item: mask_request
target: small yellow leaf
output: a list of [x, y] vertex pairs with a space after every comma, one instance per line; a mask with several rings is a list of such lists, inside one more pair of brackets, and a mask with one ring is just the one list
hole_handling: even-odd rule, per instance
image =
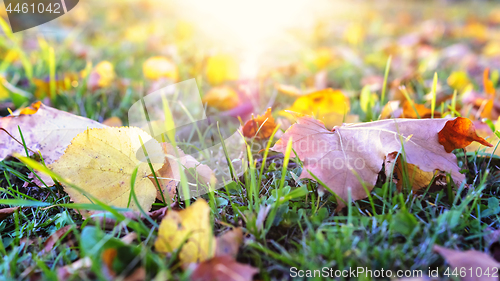
[[88, 79], [89, 87], [92, 89], [101, 88], [105, 88], [110, 86], [114, 80], [116, 76], [113, 65], [108, 61], [102, 61], [98, 63], [92, 71]]
[[314, 57], [313, 62], [319, 69], [323, 69], [324, 68], [333, 60], [333, 56], [332, 52], [329, 48], [323, 47], [318, 49], [314, 52]]
[[[138, 171], [135, 186], [136, 195], [140, 205], [145, 211], [149, 211], [156, 197], [156, 188], [147, 176], [152, 173], [142, 150], [141, 140], [150, 157], [153, 168], [156, 172], [162, 167], [165, 158], [161, 145], [141, 129], [132, 127], [89, 129], [77, 135], [72, 141], [61, 158], [49, 166], [51, 170], [68, 179], [74, 184], [105, 203], [113, 206], [125, 208], [128, 204], [131, 191], [131, 176], [137, 165]], [[91, 203], [89, 198], [75, 189], [63, 184], [66, 191], [75, 203]], [[137, 210], [137, 206], [132, 199], [129, 208]]]
[[208, 59], [205, 70], [208, 82], [213, 85], [218, 85], [225, 81], [237, 80], [239, 76], [239, 67], [237, 63], [231, 56], [223, 54], [219, 54], [211, 57]]
[[228, 86], [221, 86], [210, 89], [207, 93], [202, 100], [205, 105], [205, 102], [208, 106], [216, 108], [221, 111], [229, 110], [239, 105], [240, 104], [240, 100], [237, 92]]
[[333, 126], [342, 124], [344, 114], [348, 114], [350, 107], [350, 103], [348, 98], [339, 90], [334, 90], [330, 88], [322, 90], [298, 98], [288, 110], [298, 113], [315, 116], [315, 117], [323, 122], [327, 128], [332, 128]]
[[155, 56], [148, 59], [144, 62], [143, 67], [143, 72], [145, 77], [149, 79], [156, 80], [162, 78], [167, 78], [173, 81], [173, 82], [177, 82], [179, 77], [177, 66], [173, 62], [168, 59], [164, 57], [159, 56]]
[[463, 89], [470, 84], [470, 81], [466, 72], [464, 71], [456, 71], [452, 73], [451, 74], [447, 80], [448, 85], [454, 89], [458, 90], [462, 90]]
[[187, 265], [190, 263], [198, 263], [209, 259], [215, 254], [215, 238], [212, 232], [210, 217], [210, 207], [204, 199], [199, 199], [189, 207], [178, 212], [174, 211], [169, 211], [160, 224], [158, 237], [155, 243], [156, 250], [163, 253], [170, 253], [182, 246], [179, 256], [182, 265]]

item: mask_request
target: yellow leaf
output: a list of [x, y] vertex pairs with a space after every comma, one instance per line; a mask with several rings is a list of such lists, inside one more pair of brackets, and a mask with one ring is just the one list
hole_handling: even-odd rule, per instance
[[205, 102], [208, 106], [216, 108], [221, 111], [229, 110], [239, 105], [240, 104], [240, 100], [237, 92], [228, 86], [221, 86], [210, 89], [202, 100], [205, 105]]
[[98, 88], [102, 88], [109, 87], [115, 79], [116, 75], [114, 70], [114, 66], [108, 61], [102, 61], [98, 63], [92, 71], [88, 79], [89, 86], [93, 89]]
[[184, 266], [190, 263], [198, 263], [209, 259], [215, 254], [215, 238], [212, 232], [210, 216], [210, 207], [204, 199], [199, 199], [189, 207], [178, 212], [174, 211], [169, 211], [166, 216], [162, 219], [159, 229], [158, 237], [155, 243], [156, 250], [163, 253], [170, 253], [182, 246], [179, 255], [179, 259]]
[[[113, 206], [125, 208], [128, 204], [131, 191], [131, 178], [134, 168], [139, 167], [135, 184], [135, 191], [140, 205], [145, 211], [149, 211], [156, 197], [156, 188], [148, 177], [151, 171], [142, 151], [141, 139], [150, 158], [154, 171], [158, 170], [163, 166], [164, 156], [161, 145], [141, 129], [132, 127], [89, 129], [77, 135], [60, 158], [49, 166], [53, 171], [68, 179], [74, 184], [105, 203]], [[75, 203], [91, 203], [87, 196], [68, 186], [64, 186], [65, 190]], [[138, 207], [132, 199], [129, 207], [137, 211]]]
[[143, 72], [145, 77], [149, 79], [156, 80], [162, 78], [167, 78], [173, 81], [173, 82], [177, 82], [179, 77], [177, 67], [173, 62], [168, 59], [164, 57], [159, 56], [155, 56], [148, 59], [144, 62], [143, 67]]
[[448, 85], [454, 89], [458, 90], [462, 90], [463, 89], [470, 84], [470, 81], [466, 72], [464, 71], [456, 71], [452, 73], [451, 74], [447, 80]]
[[500, 56], [500, 41], [491, 41], [484, 47], [482, 51], [485, 56], [488, 57], [493, 57]]
[[312, 115], [323, 122], [327, 128], [332, 128], [333, 126], [342, 124], [344, 114], [348, 113], [350, 108], [350, 103], [348, 98], [339, 90], [334, 90], [330, 88], [322, 90], [298, 98], [288, 110], [307, 115]]
[[239, 66], [235, 60], [231, 56], [223, 54], [218, 54], [220, 55], [215, 55], [209, 58], [207, 62], [205, 71], [207, 78], [208, 82], [213, 85], [218, 85], [225, 81], [237, 80], [239, 76]]

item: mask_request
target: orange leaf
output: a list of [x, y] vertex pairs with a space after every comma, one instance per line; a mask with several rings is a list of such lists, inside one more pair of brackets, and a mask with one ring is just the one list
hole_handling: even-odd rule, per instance
[[265, 114], [256, 118], [252, 114], [252, 118], [245, 123], [242, 130], [244, 136], [248, 138], [265, 139], [269, 138], [272, 134], [276, 126], [275, 120], [272, 116], [271, 112], [271, 108], [268, 108]]
[[[422, 118], [431, 118], [432, 114], [432, 110], [425, 107], [425, 105], [420, 104], [416, 104], [414, 103], [407, 100], [403, 103], [403, 107], [402, 118], [410, 118], [415, 119], [419, 117]], [[436, 112], [434, 112], [434, 117], [440, 117], [440, 113]], [[417, 113], [418, 111], [418, 115], [417, 117]]]
[[19, 115], [31, 115], [36, 113], [40, 107], [41, 105], [41, 101], [36, 101], [38, 102], [32, 103], [30, 107], [23, 108], [19, 113]]
[[495, 93], [495, 89], [493, 83], [489, 78], [489, 68], [486, 68], [483, 73], [483, 81], [484, 87], [486, 94], [487, 94], [494, 97]]
[[487, 102], [484, 107], [481, 113], [481, 117], [483, 118], [487, 118], [492, 119], [492, 113], [494, 105], [495, 94], [495, 90], [493, 84], [493, 83], [489, 78], [489, 68], [486, 68], [483, 73], [483, 81], [485, 93], [487, 94], [488, 98]]
[[443, 128], [438, 134], [438, 139], [440, 144], [444, 146], [445, 149], [448, 153], [458, 148], [464, 148], [470, 144], [474, 141], [476, 141], [486, 146], [491, 147], [493, 146], [484, 139], [476, 134], [475, 128], [471, 120], [461, 117], [457, 117], [456, 119], [448, 121]]

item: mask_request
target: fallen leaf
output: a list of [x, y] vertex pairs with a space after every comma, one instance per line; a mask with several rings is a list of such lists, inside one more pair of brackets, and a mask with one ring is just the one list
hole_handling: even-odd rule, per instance
[[197, 266], [190, 277], [192, 281], [249, 281], [253, 280], [253, 276], [258, 273], [258, 269], [255, 268], [249, 265], [242, 264], [235, 261], [233, 257], [227, 256], [222, 256], [218, 257], [215, 257], [209, 260], [204, 261]]
[[271, 112], [271, 108], [268, 108], [265, 114], [256, 118], [252, 114], [251, 120], [248, 120], [244, 125], [242, 129], [243, 135], [248, 138], [264, 139], [268, 139], [272, 134], [277, 125], [276, 124]]
[[318, 69], [322, 69], [326, 67], [333, 59], [333, 54], [331, 49], [326, 47], [322, 47], [315, 50], [313, 57], [313, 62]]
[[[104, 203], [118, 207], [126, 208], [128, 204], [131, 190], [131, 177], [134, 170], [138, 166], [137, 177], [135, 183], [135, 190], [140, 205], [145, 211], [149, 211], [156, 197], [156, 188], [148, 177], [152, 173], [143, 153], [137, 153], [142, 151], [140, 138], [145, 145], [155, 172], [163, 166], [164, 156], [161, 145], [145, 132], [139, 128], [129, 127], [114, 128], [90, 129], [76, 136], [66, 150], [63, 156], [48, 167], [53, 171], [70, 181]], [[75, 203], [92, 203], [87, 196], [65, 184], [62, 185]], [[139, 206], [131, 199], [130, 204], [131, 209], [137, 210]]]
[[45, 240], [43, 250], [44, 252], [48, 252], [52, 250], [57, 242], [62, 238], [66, 236], [74, 227], [74, 225], [68, 225], [61, 228], [56, 231]]
[[160, 56], [156, 56], [148, 59], [143, 63], [143, 72], [145, 77], [152, 80], [156, 80], [162, 78], [167, 78], [173, 82], [177, 82], [179, 78], [177, 67], [172, 61], [165, 57]]
[[102, 260], [106, 268], [108, 274], [112, 277], [116, 277], [116, 273], [113, 269], [113, 261], [114, 261], [116, 257], [118, 252], [117, 251], [115, 248], [108, 248], [103, 251], [101, 255]]
[[115, 116], [113, 116], [103, 121], [102, 124], [111, 127], [119, 127], [123, 126], [121, 119]]
[[134, 270], [131, 274], [124, 278], [123, 281], [142, 281], [146, 280], [146, 273], [147, 273], [144, 267], [138, 267], [138, 268]]
[[[55, 83], [55, 89], [56, 95], [63, 91], [70, 89], [75, 85], [78, 85], [78, 79], [80, 78], [79, 74], [75, 73], [67, 73], [62, 77], [56, 78]], [[32, 81], [35, 85], [36, 89], [34, 94], [37, 99], [42, 99], [47, 96], [51, 98], [50, 78], [41, 79], [33, 78]]]
[[202, 101], [205, 105], [205, 102], [209, 107], [213, 107], [221, 111], [226, 111], [234, 108], [240, 104], [241, 102], [237, 92], [228, 86], [221, 86], [210, 89], [203, 98]]
[[243, 232], [241, 228], [237, 227], [227, 232], [220, 236], [216, 240], [216, 251], [215, 256], [230, 256], [236, 259], [237, 253], [238, 255], [239, 248], [243, 241]]
[[344, 95], [340, 90], [334, 90], [329, 88], [327, 89], [321, 90], [298, 98], [288, 110], [291, 111], [307, 115], [313, 115], [324, 123], [326, 127], [331, 128], [334, 126], [342, 124], [345, 114], [349, 112], [350, 106], [349, 98]]
[[462, 90], [471, 83], [467, 74], [465, 71], [456, 71], [451, 73], [447, 80], [448, 85], [454, 89], [459, 91]]
[[113, 65], [108, 61], [100, 61], [94, 68], [89, 75], [87, 83], [88, 83], [88, 87], [92, 90], [95, 90], [101, 88], [105, 88], [110, 86], [114, 80], [116, 76]]
[[[197, 176], [199, 182], [204, 184], [208, 186], [214, 186], [217, 182], [217, 180], [214, 173], [210, 167], [206, 165], [202, 164], [198, 161], [192, 156], [187, 154], [181, 162], [185, 169], [187, 169], [194, 168], [196, 172], [196, 178]], [[196, 184], [196, 189], [202, 188], [202, 186], [197, 183]], [[190, 191], [195, 192], [195, 190]], [[196, 193], [191, 193], [191, 194], [195, 194]]]
[[[446, 135], [456, 131], [441, 134], [441, 140], [438, 136], [439, 131], [460, 130], [465, 128], [450, 126], [443, 130], [446, 125], [460, 118], [452, 119], [395, 119], [357, 124], [352, 124], [336, 127], [331, 131], [327, 130], [322, 122], [309, 116], [298, 117], [297, 124], [292, 125], [275, 145], [272, 150], [285, 153], [287, 142], [292, 138], [292, 156], [296, 156], [304, 162], [304, 169], [299, 177], [313, 179], [312, 173], [343, 200], [347, 202], [350, 188], [352, 201], [362, 199], [368, 196], [360, 180], [365, 183], [369, 191], [374, 187], [384, 162], [390, 153], [400, 152], [403, 142], [407, 163], [414, 165], [424, 172], [433, 172], [437, 170], [451, 173], [452, 178], [457, 182], [465, 181], [465, 176], [459, 172], [456, 156], [445, 149], [441, 142], [450, 148], [462, 145], [469, 140], [460, 139], [466, 136], [463, 131], [449, 137]], [[338, 202], [338, 210], [345, 206], [342, 202]]]
[[[476, 250], [460, 251], [449, 249], [438, 245], [434, 245], [433, 250], [441, 255], [453, 268], [458, 268], [460, 272], [460, 268], [466, 268], [465, 276], [460, 275], [462, 281], [477, 281], [498, 280], [498, 276], [489, 274], [487, 275], [483, 274], [479, 275], [476, 275], [476, 271], [479, 267], [483, 273], [487, 271], [491, 272], [495, 268], [500, 267], [500, 264], [487, 254]], [[468, 269], [472, 267], [472, 272]]]
[[2, 220], [13, 214], [15, 211], [19, 209], [19, 207], [12, 207], [10, 208], [4, 208], [0, 209], [0, 220]]
[[[420, 104], [416, 104], [412, 101], [410, 101], [406, 100], [403, 104], [401, 117], [404, 118], [410, 118], [414, 119], [421, 118], [431, 118], [432, 116], [432, 110], [427, 108], [425, 105]], [[441, 115], [439, 112], [435, 111], [434, 113], [434, 117], [437, 118], [441, 117]]]
[[[39, 102], [31, 104], [31, 108], [26, 108], [20, 111], [19, 116], [8, 116], [0, 119], [0, 127], [6, 130], [15, 138], [21, 142], [18, 126], [20, 127], [27, 147], [32, 150], [41, 152], [46, 164], [51, 164], [60, 157], [73, 138], [88, 128], [102, 128], [106, 126], [95, 121], [46, 106]], [[25, 148], [4, 132], [0, 132], [0, 160], [14, 153], [25, 153]]]
[[41, 101], [38, 101], [31, 104], [31, 105], [20, 110], [18, 114], [12, 114], [13, 116], [26, 115], [31, 115], [37, 113], [40, 108], [42, 105]]
[[[391, 168], [393, 167], [393, 175], [395, 178], [396, 186], [399, 191], [402, 191], [404, 182], [403, 177], [404, 173], [406, 173], [409, 185], [410, 185], [413, 192], [417, 192], [422, 189], [427, 188], [429, 184], [434, 179], [433, 185], [432, 185], [430, 190], [440, 189], [446, 186], [446, 180], [443, 184], [441, 181], [437, 181], [445, 174], [439, 171], [429, 172], [422, 171], [416, 165], [405, 163], [404, 167], [402, 161], [400, 157], [397, 157], [398, 153], [394, 152], [389, 154], [386, 158], [385, 163], [385, 167], [388, 167], [385, 172], [386, 172], [386, 176], [390, 176], [391, 172]], [[393, 166], [394, 161], [397, 163]]]
[[218, 54], [208, 58], [205, 69], [205, 73], [208, 81], [211, 85], [218, 85], [225, 81], [237, 80], [239, 76], [239, 66], [235, 60], [230, 55], [224, 54]]
[[400, 108], [399, 107], [401, 102], [399, 101], [389, 101], [383, 108], [379, 119], [399, 118], [400, 117], [402, 113], [402, 109]]
[[92, 265], [92, 261], [90, 257], [86, 257], [73, 262], [73, 263], [57, 269], [57, 274], [58, 280], [65, 281], [65, 280], [69, 280], [71, 276], [72, 276], [79, 271], [83, 269], [90, 268]]
[[211, 258], [215, 252], [215, 238], [212, 232], [210, 217], [210, 208], [204, 199], [199, 199], [189, 207], [180, 211], [169, 211], [160, 224], [158, 233], [158, 237], [155, 243], [155, 247], [158, 252], [167, 253], [171, 253], [182, 246], [182, 248], [179, 253], [179, 258], [182, 265], [186, 266], [191, 263], [198, 263]]

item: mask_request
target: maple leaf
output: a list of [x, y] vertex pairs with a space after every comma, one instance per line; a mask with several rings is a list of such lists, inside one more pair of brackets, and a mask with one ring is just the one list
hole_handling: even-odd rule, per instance
[[[40, 102], [36, 102], [29, 107], [21, 110], [17, 116], [8, 116], [0, 119], [0, 127], [6, 130], [15, 138], [20, 141], [21, 139], [18, 128], [19, 126], [23, 134], [24, 139], [28, 148], [34, 151], [40, 150], [46, 164], [52, 163], [59, 158], [75, 136], [89, 128], [104, 128], [106, 126], [90, 119], [74, 115], [45, 105]], [[0, 160], [14, 153], [25, 153], [24, 147], [6, 133], [0, 132]]]
[[179, 254], [179, 258], [182, 265], [186, 266], [191, 263], [196, 263], [204, 261], [212, 257], [215, 252], [215, 238], [212, 232], [210, 217], [210, 207], [204, 199], [199, 199], [186, 209], [179, 211], [169, 211], [165, 217], [161, 221], [158, 233], [158, 237], [155, 243], [156, 250], [163, 253], [170, 253], [182, 246]]
[[[495, 275], [485, 274], [477, 275], [476, 270], [480, 268], [482, 273], [488, 272], [494, 268], [500, 267], [500, 263], [499, 263], [487, 254], [476, 250], [460, 251], [449, 249], [438, 245], [434, 245], [433, 250], [443, 256], [446, 261], [454, 268], [458, 268], [459, 272], [462, 267], [467, 269], [464, 275], [461, 274], [461, 280], [465, 281], [482, 280], [499, 280]], [[470, 267], [472, 271], [469, 270]]]
[[244, 125], [242, 130], [243, 135], [248, 138], [265, 139], [269, 138], [272, 134], [277, 125], [273, 117], [271, 112], [271, 108], [268, 108], [265, 114], [256, 118], [252, 114], [251, 120], [247, 121]]
[[[141, 139], [144, 144], [150, 158], [152, 166], [155, 172], [163, 166], [164, 158], [162, 147], [144, 131], [138, 128], [129, 127], [113, 128], [89, 129], [76, 136], [61, 157], [55, 162], [48, 166], [51, 170], [65, 178], [70, 179], [71, 182], [96, 198], [107, 204], [124, 208], [128, 206], [131, 189], [131, 179], [134, 168], [138, 167], [137, 177], [135, 183], [136, 194], [140, 205], [146, 212], [150, 209], [156, 197], [157, 192], [155, 187], [149, 178], [151, 171], [145, 156], [135, 152], [142, 151]], [[75, 203], [92, 203], [87, 196], [64, 184], [62, 185]], [[137, 210], [139, 206], [131, 199], [130, 204], [131, 209]]]
[[[371, 191], [386, 160], [386, 173], [390, 172], [390, 168], [395, 154], [403, 152], [402, 147], [403, 143], [406, 162], [416, 167], [423, 172], [433, 172], [437, 171], [449, 172], [456, 182], [461, 182], [465, 180], [465, 176], [459, 172], [456, 156], [449, 152], [456, 148], [462, 148], [474, 141], [480, 141], [485, 145], [492, 146], [476, 135], [471, 121], [465, 118], [458, 117], [454, 119], [400, 119], [386, 120], [357, 124], [352, 124], [336, 127], [331, 131], [327, 130], [322, 122], [309, 116], [302, 116], [285, 133], [272, 149], [284, 153], [289, 139], [292, 138], [292, 156], [296, 156], [304, 162], [304, 168], [300, 178], [319, 179], [332, 191], [347, 203], [349, 188], [353, 200], [366, 198], [367, 194], [360, 181], [361, 179]], [[343, 202], [338, 202], [338, 210], [344, 206]]]

